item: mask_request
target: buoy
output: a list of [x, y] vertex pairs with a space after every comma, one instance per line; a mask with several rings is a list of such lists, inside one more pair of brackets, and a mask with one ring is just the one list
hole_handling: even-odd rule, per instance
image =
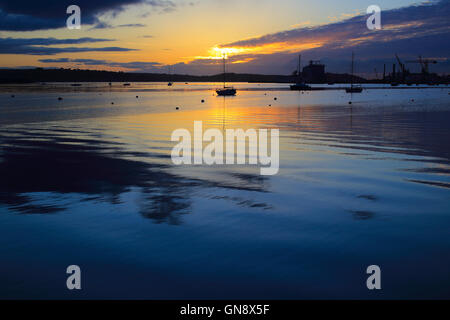
[[179, 107], [176, 107], [176, 110], [179, 110]]
[[111, 102], [111, 105], [114, 105], [114, 102]]
[[202, 99], [201, 102], [204, 103], [206, 101]]
[[139, 96], [136, 96], [136, 98], [139, 98]]
[[269, 108], [271, 105], [272, 104], [269, 104]]
[[351, 100], [350, 102], [349, 100], [348, 104], [352, 104]]
[[12, 98], [16, 97], [14, 96], [16, 95], [11, 95]]
[[275, 100], [277, 100], [276, 96], [274, 99]]
[[62, 97], [58, 97], [58, 100], [63, 100], [63, 98]]
[[414, 102], [414, 99], [411, 99], [412, 102]]

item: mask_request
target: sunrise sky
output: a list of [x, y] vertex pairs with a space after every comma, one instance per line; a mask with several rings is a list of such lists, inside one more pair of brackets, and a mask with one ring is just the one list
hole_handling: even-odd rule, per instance
[[[349, 0], [341, 1], [321, 0], [313, 1], [291, 0], [170, 0], [138, 0], [64, 1], [46, 0], [40, 1], [0, 0], [0, 67], [56, 67], [129, 71], [136, 72], [168, 72], [168, 65], [173, 65], [174, 73], [211, 74], [220, 72], [219, 63], [223, 50], [228, 53], [230, 72], [243, 72], [277, 74], [289, 73], [296, 68], [297, 55], [301, 52], [305, 59], [323, 60], [330, 72], [347, 72], [351, 51], [355, 51], [359, 66], [357, 71], [362, 74], [371, 74], [375, 68], [381, 73], [383, 63], [394, 63], [395, 52], [406, 59], [416, 58], [420, 55], [439, 60], [439, 72], [449, 72], [450, 0], [418, 2], [407, 0]], [[382, 30], [368, 30], [366, 26], [366, 8], [374, 3], [382, 8]], [[66, 7], [76, 3], [81, 9], [82, 30], [70, 30], [65, 27]], [[413, 72], [418, 66], [411, 65]]]

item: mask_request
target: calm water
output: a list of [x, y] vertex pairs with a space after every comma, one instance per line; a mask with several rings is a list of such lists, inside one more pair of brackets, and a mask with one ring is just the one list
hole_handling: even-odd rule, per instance
[[[352, 105], [348, 104], [350, 97], [342, 91], [290, 92], [281, 84], [238, 84], [239, 96], [226, 98], [214, 97], [211, 84], [176, 84], [169, 90], [165, 84], [144, 83], [125, 88], [118, 83], [109, 88], [101, 84], [91, 84], [78, 88], [62, 85], [0, 87], [0, 298], [149, 298], [153, 299], [208, 298], [450, 298], [450, 97], [448, 88], [396, 90], [382, 89], [368, 90], [352, 97]], [[172, 131], [178, 128], [193, 130], [194, 120], [202, 120], [206, 128], [280, 128], [280, 172], [274, 176], [261, 176], [257, 166], [173, 166], [170, 157]], [[82, 291], [72, 292], [66, 289], [66, 267], [73, 263], [82, 268]], [[373, 292], [366, 289], [366, 267], [373, 264], [380, 265], [382, 272], [382, 291]]]

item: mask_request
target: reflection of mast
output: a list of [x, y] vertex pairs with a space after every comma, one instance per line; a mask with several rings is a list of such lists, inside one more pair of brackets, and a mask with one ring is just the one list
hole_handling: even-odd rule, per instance
[[223, 96], [223, 100], [222, 115], [222, 132], [225, 137], [226, 118], [227, 116], [226, 113], [226, 101], [225, 96]]

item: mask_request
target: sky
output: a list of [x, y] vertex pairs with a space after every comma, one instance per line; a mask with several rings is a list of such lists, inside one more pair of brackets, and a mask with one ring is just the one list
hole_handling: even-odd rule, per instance
[[[384, 63], [391, 69], [396, 53], [404, 60], [415, 60], [419, 55], [437, 60], [439, 64], [431, 66], [431, 72], [450, 73], [450, 0], [441, 0], [420, 2], [407, 0], [319, 0], [313, 1], [291, 0], [71, 0], [0, 0], [0, 67], [6, 68], [27, 67], [95, 69], [136, 72], [168, 72], [169, 68], [176, 74], [216, 74], [221, 72], [221, 59], [224, 53], [228, 58], [227, 71], [241, 73], [290, 74], [296, 67], [299, 53], [305, 64], [310, 60], [322, 60], [328, 72], [349, 72], [349, 61], [353, 50], [356, 56], [356, 74], [371, 77], [382, 72]], [[81, 8], [81, 30], [67, 29], [66, 24], [66, 8], [74, 3]], [[369, 30], [366, 25], [368, 7], [375, 4], [381, 8], [381, 30]], [[419, 71], [419, 64], [409, 63], [408, 67], [413, 71]]]

